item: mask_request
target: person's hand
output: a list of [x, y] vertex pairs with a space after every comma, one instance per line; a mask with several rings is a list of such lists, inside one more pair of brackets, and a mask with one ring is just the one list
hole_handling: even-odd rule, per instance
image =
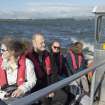
[[52, 92], [48, 94], [48, 97], [52, 97], [51, 98], [55, 96], [55, 94], [56, 93]]
[[22, 90], [18, 88], [19, 89], [17, 89], [12, 93], [11, 97], [18, 97], [24, 94]]
[[88, 74], [88, 80], [91, 81], [92, 79], [93, 74], [94, 73], [90, 72]]

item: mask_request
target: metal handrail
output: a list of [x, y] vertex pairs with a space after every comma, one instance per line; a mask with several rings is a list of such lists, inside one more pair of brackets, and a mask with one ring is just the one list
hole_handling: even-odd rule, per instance
[[101, 80], [100, 81], [96, 87], [94, 93], [94, 95], [95, 97], [97, 93], [100, 88], [101, 88], [103, 80], [104, 80], [105, 76], [105, 71], [101, 77]]
[[15, 100], [9, 103], [8, 105], [29, 105], [33, 103], [37, 100], [47, 95], [49, 94], [47, 93], [49, 93], [56, 90], [61, 88], [65, 86], [66, 85], [71, 84], [69, 83], [77, 79], [91, 71], [95, 70], [95, 69], [100, 67], [101, 66], [105, 64], [105, 61], [101, 62], [100, 64], [96, 65], [93, 66], [93, 67], [86, 69], [85, 69], [82, 71], [71, 76], [64, 79], [49, 86], [40, 90], [33, 93], [29, 95]]

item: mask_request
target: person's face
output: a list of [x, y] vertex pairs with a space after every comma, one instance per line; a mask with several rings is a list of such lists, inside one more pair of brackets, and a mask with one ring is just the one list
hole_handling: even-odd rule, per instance
[[1, 53], [3, 57], [3, 58], [8, 59], [9, 59], [10, 55], [10, 54], [7, 48], [4, 44], [1, 44], [1, 48], [0, 51], [1, 49]]
[[53, 43], [51, 49], [52, 47], [52, 52], [55, 53], [59, 53], [60, 51], [60, 43], [56, 42]]
[[83, 48], [83, 45], [79, 44], [75, 47], [78, 49], [78, 53], [81, 53]]
[[33, 40], [33, 47], [39, 51], [41, 52], [45, 50], [45, 41], [44, 37], [40, 36], [38, 37], [37, 38]]

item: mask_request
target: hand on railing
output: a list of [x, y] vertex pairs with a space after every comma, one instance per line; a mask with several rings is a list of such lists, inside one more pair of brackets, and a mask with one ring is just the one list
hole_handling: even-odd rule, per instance
[[53, 98], [55, 95], [55, 93], [53, 92], [49, 93], [48, 96], [49, 98]]

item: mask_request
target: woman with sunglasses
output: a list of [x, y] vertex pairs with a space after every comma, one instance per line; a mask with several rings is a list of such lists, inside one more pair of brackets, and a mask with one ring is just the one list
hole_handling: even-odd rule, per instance
[[[52, 84], [62, 79], [63, 79], [68, 76], [65, 64], [66, 62], [61, 50], [61, 46], [59, 41], [55, 40], [54, 40], [51, 45], [50, 48], [50, 55], [52, 67], [52, 76], [51, 74], [50, 79]], [[49, 100], [50, 98], [50, 103], [49, 101], [50, 105], [51, 105], [52, 102], [53, 104], [54, 99], [55, 101], [57, 97], [58, 99], [58, 101], [59, 99], [61, 103], [65, 103], [65, 101], [67, 97], [67, 96], [63, 90], [61, 89], [59, 90], [58, 90], [55, 92], [51, 94], [50, 95]], [[60, 97], [58, 97], [61, 93], [62, 95], [60, 96], [64, 98], [63, 99], [61, 102]]]
[[62, 79], [67, 76], [67, 72], [65, 64], [66, 62], [64, 57], [61, 51], [61, 47], [60, 42], [55, 40], [55, 41], [52, 42], [50, 52], [51, 61], [53, 69], [53, 73], [52, 76], [53, 82], [55, 82]]
[[[1, 45], [1, 49], [0, 64], [0, 89], [1, 93], [0, 91], [0, 97], [1, 95], [3, 99], [9, 97], [18, 97], [24, 95], [32, 89], [36, 83], [36, 76], [34, 70], [34, 66], [32, 62], [28, 59], [26, 58], [24, 54], [24, 50], [25, 50], [22, 43], [21, 42], [14, 39], [12, 39], [4, 38]], [[1, 94], [3, 93], [4, 95], [2, 96]]]

